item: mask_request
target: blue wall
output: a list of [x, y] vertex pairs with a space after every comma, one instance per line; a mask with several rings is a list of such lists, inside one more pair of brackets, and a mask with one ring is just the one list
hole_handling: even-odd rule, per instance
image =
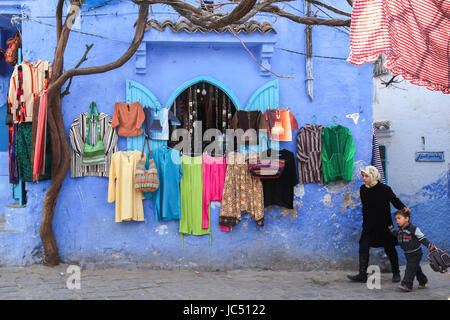
[[[318, 122], [326, 126], [333, 124], [332, 118], [335, 114], [339, 123], [348, 127], [353, 135], [356, 147], [354, 177], [351, 182], [339, 182], [326, 185], [309, 184], [295, 187], [295, 210], [288, 210], [276, 207], [265, 210], [265, 227], [260, 229], [245, 214], [242, 222], [229, 233], [220, 232], [218, 223], [219, 203], [214, 204], [211, 213], [212, 246], [208, 236], [185, 236], [182, 250], [177, 221], [155, 222], [152, 200], [144, 200], [145, 222], [114, 223], [114, 204], [107, 203], [108, 178], [66, 178], [57, 204], [53, 225], [62, 260], [67, 263], [125, 266], [142, 265], [165, 268], [222, 269], [248, 267], [295, 269], [331, 268], [355, 266], [361, 223], [361, 209], [358, 191], [362, 182], [358, 169], [370, 163], [372, 123], [372, 65], [354, 66], [343, 60], [314, 58], [314, 84], [315, 98], [312, 103], [306, 95], [305, 80], [305, 56], [285, 52], [279, 47], [304, 53], [304, 26], [284, 20], [262, 15], [257, 19], [272, 22], [277, 32], [273, 35], [239, 35], [251, 44], [252, 52], [258, 57], [258, 42], [273, 38], [276, 42], [274, 53], [270, 61], [273, 71], [281, 75], [292, 75], [295, 79], [280, 79], [280, 106], [289, 106], [301, 126], [312, 121], [315, 114]], [[222, 82], [235, 94], [243, 106], [257, 89], [275, 77], [261, 76], [260, 68], [232, 35], [173, 33], [167, 29], [162, 35], [156, 30], [147, 31], [146, 74], [136, 74], [136, 65], [134, 57], [121, 68], [104, 74], [76, 77], [73, 82], [70, 95], [63, 99], [64, 120], [67, 131], [77, 114], [87, 111], [91, 101], [96, 101], [99, 111], [112, 115], [115, 100], [125, 101], [125, 80], [134, 80], [147, 86], [164, 106], [173, 92], [186, 81], [198, 76], [209, 76]], [[137, 7], [129, 3], [113, 4], [88, 13], [119, 13], [111, 16], [83, 17], [81, 30], [111, 38], [107, 40], [72, 32], [65, 56], [65, 69], [73, 67], [83, 55], [85, 44], [95, 44], [83, 66], [99, 65], [114, 60], [125, 51], [134, 33], [132, 26], [136, 18]], [[43, 254], [39, 238], [39, 227], [43, 198], [50, 182], [41, 182], [36, 184], [27, 183], [28, 204], [14, 220], [14, 213], [6, 212], [8, 226], [22, 233], [22, 241], [0, 234], [0, 254], [0, 264], [23, 264], [35, 262]], [[31, 21], [23, 23], [24, 60], [53, 59], [56, 29]], [[349, 51], [348, 30], [341, 28], [313, 27], [313, 51], [315, 55], [347, 58]], [[55, 13], [51, 2], [46, 5], [30, 2], [32, 16], [47, 16]], [[166, 12], [163, 7], [153, 8], [154, 18], [161, 20], [178, 17]], [[345, 115], [361, 112], [357, 125]], [[280, 144], [295, 153], [296, 145], [294, 141]], [[126, 139], [120, 136], [118, 149], [126, 150]], [[303, 11], [303, 3], [299, 1], [291, 4]], [[41, 17], [40, 21], [52, 24], [54, 20]], [[175, 38], [184, 42], [172, 42]]]

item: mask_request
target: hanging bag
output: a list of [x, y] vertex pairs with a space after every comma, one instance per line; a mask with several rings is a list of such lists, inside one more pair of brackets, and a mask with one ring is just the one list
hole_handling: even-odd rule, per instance
[[[146, 136], [142, 151], [141, 159], [138, 162], [135, 172], [135, 181], [134, 179], [135, 186], [135, 190], [143, 192], [152, 192], [156, 191], [159, 187], [159, 179], [156, 166], [153, 158], [151, 152], [149, 145], [148, 138]], [[144, 153], [145, 145], [146, 143], [149, 151], [149, 168], [146, 170], [145, 165]]]
[[18, 59], [18, 49], [22, 46], [21, 41], [21, 37], [19, 32], [16, 32], [13, 37], [7, 40], [6, 43], [8, 47], [4, 55], [5, 57], [5, 61], [12, 66], [16, 66]]
[[[98, 122], [98, 113], [96, 104], [93, 101], [90, 106], [88, 115], [87, 124], [88, 130], [86, 138], [84, 145], [82, 159], [82, 165], [106, 165], [106, 156], [103, 141], [100, 135], [100, 126]], [[97, 141], [94, 145], [90, 145], [89, 141], [90, 129], [92, 117], [92, 111], [93, 107], [95, 110], [95, 119], [97, 131]]]

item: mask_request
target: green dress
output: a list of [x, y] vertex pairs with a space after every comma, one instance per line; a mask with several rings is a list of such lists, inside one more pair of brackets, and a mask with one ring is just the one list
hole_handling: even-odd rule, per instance
[[181, 163], [183, 175], [180, 184], [181, 212], [181, 216], [179, 227], [179, 231], [181, 234], [181, 238], [184, 234], [203, 235], [210, 234], [210, 225], [207, 230], [202, 228], [203, 210], [203, 192], [202, 169], [202, 156], [192, 157], [182, 155], [181, 159]]
[[[26, 122], [24, 123], [19, 123], [18, 128], [16, 142], [16, 155], [18, 164], [19, 174], [20, 179], [24, 182], [33, 182], [31, 163], [32, 122]], [[52, 157], [49, 133], [47, 130], [46, 146], [45, 159], [45, 174], [39, 176], [38, 181], [46, 180], [51, 179], [51, 161]]]
[[354, 161], [355, 147], [352, 135], [349, 129], [340, 125], [335, 126], [328, 126], [322, 130], [322, 150], [323, 170], [324, 182], [327, 183], [333, 181], [343, 180], [352, 181]]

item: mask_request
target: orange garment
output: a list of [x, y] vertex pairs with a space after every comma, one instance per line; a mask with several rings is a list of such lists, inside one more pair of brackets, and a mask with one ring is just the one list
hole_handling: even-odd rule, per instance
[[299, 130], [297, 121], [293, 115], [289, 110], [267, 110], [264, 114], [265, 119], [269, 126], [269, 139], [275, 141], [292, 141], [292, 130]]
[[141, 128], [145, 118], [145, 114], [141, 105], [139, 102], [129, 103], [131, 104], [117, 102], [115, 105], [112, 122], [112, 128], [118, 127], [118, 136], [131, 137], [138, 136], [144, 134]]

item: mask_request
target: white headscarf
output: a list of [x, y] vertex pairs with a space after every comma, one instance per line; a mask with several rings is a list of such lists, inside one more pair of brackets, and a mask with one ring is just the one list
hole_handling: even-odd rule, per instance
[[379, 172], [376, 167], [372, 166], [368, 166], [364, 168], [360, 171], [371, 177], [371, 183], [367, 185], [367, 184], [364, 185], [367, 186], [365, 187], [370, 188], [376, 185], [381, 178], [381, 176]]

